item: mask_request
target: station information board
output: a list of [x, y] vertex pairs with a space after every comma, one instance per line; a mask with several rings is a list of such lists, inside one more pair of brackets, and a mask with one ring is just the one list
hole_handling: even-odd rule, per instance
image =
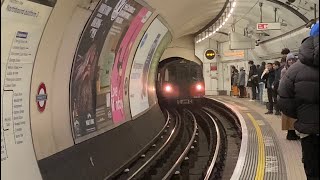
[[[38, 166], [32, 141], [29, 112], [31, 79], [34, 62], [39, 43], [45, 26], [51, 12], [52, 6], [37, 3], [26, 0], [4, 0], [1, 5], [1, 108], [1, 179], [31, 179], [36, 180], [41, 179], [41, 175]], [[30, 99], [35, 101], [35, 98]]]

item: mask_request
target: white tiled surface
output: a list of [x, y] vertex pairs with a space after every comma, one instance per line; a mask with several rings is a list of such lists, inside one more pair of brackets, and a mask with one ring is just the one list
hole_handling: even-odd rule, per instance
[[305, 172], [304, 171], [303, 164], [301, 160], [302, 158], [300, 140], [292, 141], [286, 140], [287, 131], [281, 130], [281, 120], [280, 116], [270, 115], [266, 115], [263, 113], [267, 112], [266, 106], [256, 102], [249, 101], [249, 99], [243, 98], [241, 99], [228, 96], [215, 96], [215, 98], [228, 101], [226, 103], [234, 101], [238, 104], [242, 104], [242, 108], [249, 107], [247, 108], [252, 109], [258, 113], [265, 118], [266, 122], [268, 122], [273, 129], [278, 139], [283, 156], [286, 163], [286, 167], [287, 177], [288, 180], [306, 180]]

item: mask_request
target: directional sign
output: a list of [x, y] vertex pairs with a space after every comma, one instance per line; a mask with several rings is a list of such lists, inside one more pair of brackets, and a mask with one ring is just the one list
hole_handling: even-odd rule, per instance
[[257, 23], [257, 30], [261, 31], [262, 30], [280, 30], [281, 28], [281, 24], [279, 23]]

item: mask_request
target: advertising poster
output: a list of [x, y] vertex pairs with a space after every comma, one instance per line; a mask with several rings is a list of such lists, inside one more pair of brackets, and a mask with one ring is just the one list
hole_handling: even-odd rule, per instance
[[130, 76], [129, 95], [130, 93], [130, 106], [132, 117], [133, 117], [140, 113], [149, 108], [148, 95], [148, 78], [151, 61], [158, 46], [164, 36], [169, 30], [156, 18], [151, 24], [144, 35], [139, 45], [134, 58]]
[[[100, 1], [93, 12], [87, 23], [79, 42], [74, 61], [72, 71], [70, 89], [71, 89], [70, 96], [74, 137], [79, 138], [93, 133], [98, 134], [107, 130], [114, 125], [113, 120], [111, 98], [111, 83], [110, 81], [115, 59], [119, 53], [120, 42], [121, 42], [133, 21], [138, 18], [142, 24], [145, 15], [149, 14], [147, 10], [141, 5], [134, 1], [120, 0], [111, 0], [109, 1]], [[134, 28], [139, 23], [136, 22]], [[126, 41], [131, 43], [131, 40]]]
[[124, 89], [128, 84], [128, 80], [125, 76], [125, 71], [127, 67], [129, 53], [130, 53], [132, 46], [136, 39], [144, 24], [150, 15], [150, 12], [144, 7], [133, 20], [122, 41], [117, 51], [117, 54], [114, 63], [112, 71], [111, 80], [111, 98], [112, 114], [114, 123], [119, 123], [125, 119], [125, 114], [123, 102]]
[[168, 31], [163, 38], [160, 43], [155, 53], [154, 54], [150, 68], [149, 72], [148, 85], [148, 97], [150, 107], [153, 104], [157, 103], [156, 86], [156, 80], [158, 67], [159, 61], [166, 48], [172, 40], [172, 36], [170, 32]]
[[36, 101], [36, 97], [30, 97], [31, 78], [36, 54], [42, 34], [51, 12], [54, 5], [53, 1], [42, 1], [43, 4], [25, 0], [4, 0], [1, 5], [1, 108], [1, 179], [26, 179], [41, 180], [42, 178], [38, 167], [32, 140], [30, 121], [30, 109], [29, 105], [32, 100]]

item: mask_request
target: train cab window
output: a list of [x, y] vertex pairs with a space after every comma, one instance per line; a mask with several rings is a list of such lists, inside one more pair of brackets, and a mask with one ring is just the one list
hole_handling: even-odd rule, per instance
[[192, 67], [191, 66], [190, 73], [190, 78], [194, 81], [201, 81], [201, 69], [200, 68]]
[[167, 68], [165, 71], [164, 80], [164, 82], [168, 82], [169, 80], [169, 72]]

